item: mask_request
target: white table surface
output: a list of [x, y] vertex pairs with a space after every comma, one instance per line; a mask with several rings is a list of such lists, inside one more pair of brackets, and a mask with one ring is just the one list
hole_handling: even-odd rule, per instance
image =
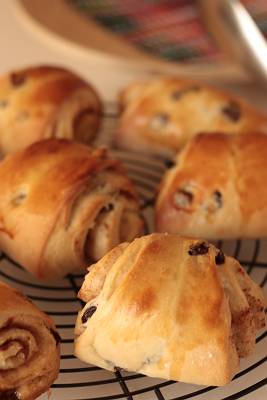
[[[143, 67], [137, 68], [129, 64], [118, 63], [116, 60], [99, 53], [87, 51], [82, 51], [57, 37], [48, 34], [42, 27], [35, 25], [31, 19], [27, 17], [15, 0], [0, 0], [0, 47], [1, 51], [0, 74], [12, 69], [20, 67], [24, 65], [48, 63], [56, 64], [71, 68], [78, 73], [92, 82], [99, 91], [102, 97], [107, 100], [114, 100], [119, 89], [135, 79], [144, 78], [152, 74]], [[237, 84], [221, 82], [212, 82], [213, 84], [225, 87], [236, 92], [243, 93], [249, 100], [263, 108], [267, 107], [267, 101], [263, 90], [249, 84]], [[54, 0], [44, 0], [51, 6]]]

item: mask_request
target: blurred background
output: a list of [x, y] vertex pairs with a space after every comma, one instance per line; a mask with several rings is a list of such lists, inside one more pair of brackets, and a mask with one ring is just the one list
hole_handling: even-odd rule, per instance
[[[113, 100], [118, 90], [135, 79], [158, 74], [172, 74], [200, 79], [246, 95], [265, 108], [265, 98], [260, 81], [261, 70], [253, 70], [255, 62], [261, 63], [266, 59], [267, 70], [267, 49], [262, 49], [261, 56], [244, 51], [243, 41], [250, 40], [253, 52], [259, 50], [257, 40], [265, 39], [267, 32], [267, 0], [242, 0], [241, 2], [233, 0], [205, 0], [201, 1], [184, 0], [55, 0], [48, 2], [41, 0], [10, 0], [1, 2], [0, 24], [1, 30], [0, 42], [2, 51], [1, 72], [23, 65], [35, 63], [54, 63], [71, 68], [93, 82], [105, 99]], [[242, 6], [255, 24], [261, 37], [253, 38], [253, 28], [237, 6]], [[235, 24], [241, 21], [242, 25], [238, 32]], [[231, 14], [236, 11], [238, 20]]]

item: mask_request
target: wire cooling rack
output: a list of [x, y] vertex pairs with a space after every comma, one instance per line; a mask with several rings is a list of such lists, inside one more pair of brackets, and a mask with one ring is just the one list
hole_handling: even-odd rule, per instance
[[[81, 362], [73, 356], [73, 333], [77, 312], [81, 308], [81, 304], [76, 295], [83, 281], [83, 274], [72, 274], [57, 282], [45, 283], [38, 281], [2, 253], [0, 259], [0, 279], [19, 289], [43, 310], [54, 319], [58, 330], [62, 338], [61, 349], [61, 367], [59, 377], [52, 387], [50, 400], [111, 400], [116, 399], [139, 400], [184, 400], [188, 399], [207, 400], [232, 400], [244, 398], [248, 400], [263, 400], [267, 398], [267, 331], [261, 331], [257, 337], [256, 350], [250, 358], [241, 361], [240, 371], [229, 385], [223, 388], [198, 386], [146, 377], [140, 374], [123, 371], [110, 372]], [[151, 222], [153, 211], [154, 193], [165, 169], [164, 160], [152, 159], [141, 155], [123, 151], [113, 150], [113, 155], [122, 160], [128, 169], [129, 175], [136, 184], [139, 192], [145, 217], [148, 223], [149, 230], [153, 229]], [[223, 241], [215, 243], [227, 254], [236, 257], [246, 269], [253, 279], [267, 292], [267, 240], [242, 241], [238, 240], [229, 242]], [[99, 141], [111, 145], [113, 133], [116, 125], [116, 113], [113, 105], [107, 105]], [[39, 400], [47, 400], [47, 395], [42, 395]]]

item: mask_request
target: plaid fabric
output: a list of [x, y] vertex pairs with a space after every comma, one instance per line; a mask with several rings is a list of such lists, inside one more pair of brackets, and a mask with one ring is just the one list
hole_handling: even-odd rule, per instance
[[[159, 57], [172, 61], [187, 62], [215, 62], [221, 59], [222, 55], [212, 39], [201, 22], [198, 8], [195, 0], [66, 0], [83, 13], [93, 18], [99, 23], [126, 39], [136, 46]], [[267, 37], [267, 0], [243, 0], [242, 2], [247, 8], [255, 20], [262, 31]]]

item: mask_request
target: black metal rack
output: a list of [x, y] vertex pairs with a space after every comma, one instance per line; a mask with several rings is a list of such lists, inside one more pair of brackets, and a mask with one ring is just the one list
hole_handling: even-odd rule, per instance
[[[114, 373], [82, 363], [73, 356], [73, 331], [76, 317], [81, 305], [76, 295], [83, 280], [83, 275], [77, 274], [69, 275], [59, 282], [41, 283], [2, 253], [0, 257], [0, 279], [19, 289], [55, 320], [56, 325], [62, 338], [61, 349], [61, 366], [59, 378], [53, 385], [50, 400], [110, 400], [114, 399], [141, 400], [180, 400], [193, 399], [202, 400], [233, 400], [243, 398], [257, 400], [262, 400], [267, 397], [267, 383], [266, 372], [267, 350], [267, 331], [260, 332], [257, 341], [255, 354], [250, 358], [242, 363], [240, 372], [236, 375], [232, 383], [223, 388], [209, 387], [202, 387], [146, 377], [140, 374], [119, 370]], [[149, 229], [153, 229], [151, 225], [155, 188], [158, 184], [164, 171], [165, 167], [163, 160], [151, 159], [145, 156], [114, 150], [113, 154], [124, 162], [128, 169], [130, 176], [136, 184], [139, 192], [145, 217], [148, 221]], [[230, 242], [217, 242], [216, 245], [224, 250], [226, 254], [236, 257], [257, 282], [267, 290], [267, 241], [262, 240], [244, 241], [237, 240]], [[105, 114], [102, 135], [111, 140], [116, 115], [113, 111]], [[47, 399], [46, 394], [39, 399]]]

